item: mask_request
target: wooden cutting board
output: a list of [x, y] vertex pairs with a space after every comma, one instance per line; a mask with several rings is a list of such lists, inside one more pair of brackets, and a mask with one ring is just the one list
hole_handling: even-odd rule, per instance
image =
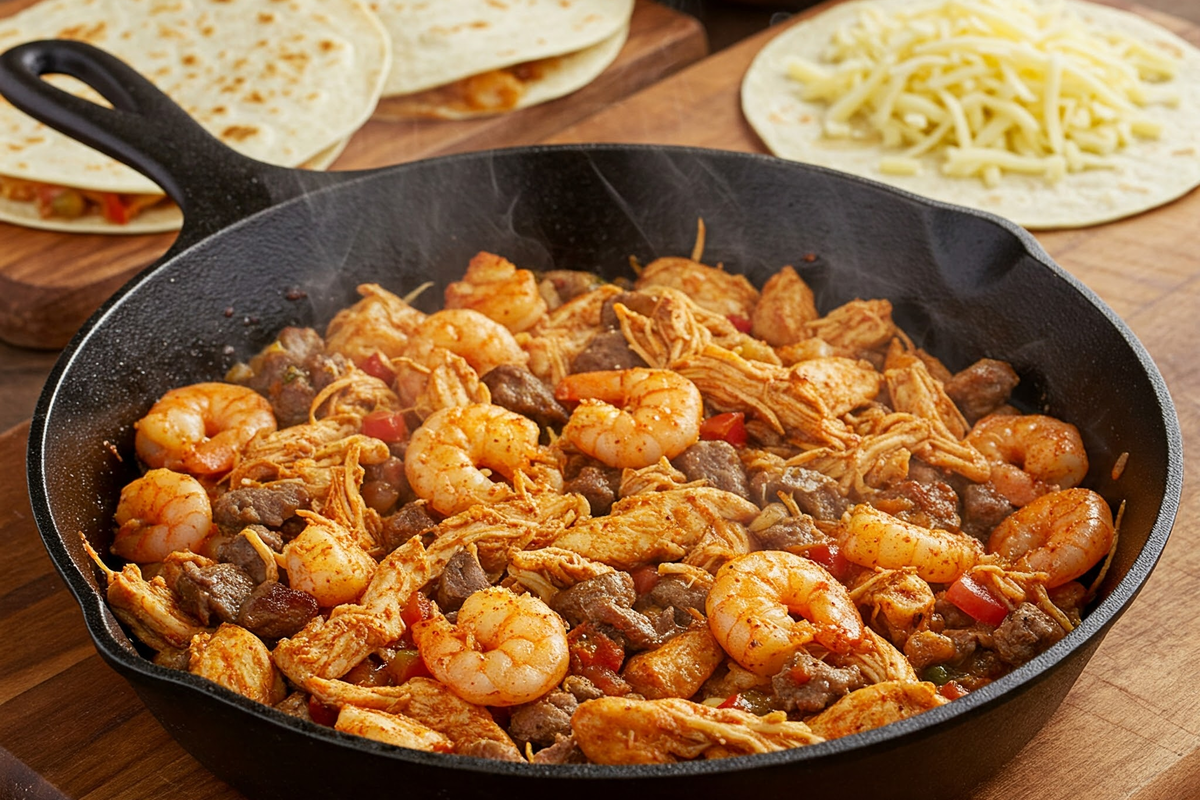
[[[705, 31], [695, 18], [649, 0], [636, 0], [628, 41], [615, 62], [595, 82], [569, 96], [515, 113], [467, 121], [417, 121], [396, 119], [387, 99], [381, 103], [372, 119], [353, 137], [332, 169], [345, 170], [377, 167], [453, 153], [534, 143], [563, 127], [577, 121], [703, 57], [708, 52]], [[24, 347], [60, 349], [101, 302], [133, 275], [165, 252], [175, 237], [173, 233], [143, 236], [74, 235], [33, 230], [0, 223], [0, 340]], [[29, 4], [26, 0], [1, 6], [3, 15]]]

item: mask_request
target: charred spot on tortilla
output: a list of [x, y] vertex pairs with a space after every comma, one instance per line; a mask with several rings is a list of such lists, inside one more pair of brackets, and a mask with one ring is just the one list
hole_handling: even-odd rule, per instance
[[257, 127], [245, 125], [233, 125], [223, 130], [221, 136], [222, 141], [242, 141], [258, 134], [259, 130]]

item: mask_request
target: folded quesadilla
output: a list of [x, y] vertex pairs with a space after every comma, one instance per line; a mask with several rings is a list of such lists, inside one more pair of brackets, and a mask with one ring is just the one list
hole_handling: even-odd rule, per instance
[[441, 0], [436, 3], [416, 3], [399, 0], [377, 0], [371, 4], [392, 37], [394, 58], [380, 111], [387, 116], [459, 119], [523, 108], [561, 97], [588, 85], [616, 59], [627, 38], [633, 7], [633, 0], [527, 0], [517, 3], [481, 2], [477, 0]]
[[[332, 162], [348, 139], [373, 113], [391, 66], [390, 38], [375, 15], [357, 0], [181, 0], [165, 4], [158, 0], [46, 0], [0, 21], [0, 51], [31, 40], [58, 38], [86, 41], [119, 57], [154, 83], [215, 136], [244, 155], [281, 166], [322, 168]], [[181, 216], [157, 186], [139, 173], [35, 121], [0, 98], [0, 220], [54, 230], [127, 233], [177, 229]], [[62, 89], [105, 103], [95, 92], [67, 76], [47, 76]]]

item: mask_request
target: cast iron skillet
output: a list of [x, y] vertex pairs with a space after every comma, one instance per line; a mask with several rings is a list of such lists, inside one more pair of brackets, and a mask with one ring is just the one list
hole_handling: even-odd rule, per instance
[[[930, 201], [839, 173], [754, 155], [665, 147], [591, 146], [525, 148], [456, 156], [365, 172], [317, 174], [282, 169], [248, 160], [225, 148], [127, 66], [83, 44], [41, 41], [18, 47], [0, 57], [0, 89], [18, 108], [135, 167], [164, 187], [184, 210], [186, 224], [170, 252], [123, 287], [77, 333], [51, 374], [32, 421], [27, 467], [32, 505], [46, 547], [82, 609], [99, 654], [130, 683], [167, 730], [211, 771], [252, 797], [372, 796], [379, 790], [448, 797], [571, 796], [612, 798], [613, 792], [650, 791], [654, 797], [788, 796], [797, 791], [831, 797], [942, 798], [956, 796], [999, 769], [1048, 720], [1108, 630], [1141, 589], [1166, 543], [1182, 489], [1182, 454], [1177, 419], [1162, 377], [1134, 335], [1101, 300], [1057, 266], [1026, 232], [1001, 219]], [[1017, 401], [1072, 421], [1082, 429], [1093, 465], [1089, 481], [1115, 507], [1128, 500], [1117, 552], [1097, 602], [1081, 626], [1034, 661], [962, 700], [882, 729], [801, 749], [760, 756], [664, 766], [530, 766], [410, 751], [347, 736], [285, 716], [185, 673], [158, 668], [141, 655], [105, 607], [98, 572], [81, 549], [79, 532], [104, 552], [119, 488], [136, 473], [131, 424], [168, 388], [219, 376], [266, 345], [284, 325], [323, 325], [333, 311], [356, 300], [355, 285], [373, 280], [401, 293], [433, 280], [423, 299], [433, 302], [481, 248], [501, 253], [524, 267], [590, 269], [612, 277], [626, 272], [629, 260], [690, 253], [699, 217], [708, 225], [705, 261], [741, 271], [758, 284], [779, 267], [793, 263], [816, 291], [822, 311], [856, 297], [889, 297], [900, 325], [955, 370], [984, 355], [1009, 360], [1022, 376]], [[54, 90], [39, 76], [61, 71], [99, 89], [116, 109], [89, 104]], [[1130, 452], [1129, 467], [1115, 480], [1110, 468], [1122, 452]]]

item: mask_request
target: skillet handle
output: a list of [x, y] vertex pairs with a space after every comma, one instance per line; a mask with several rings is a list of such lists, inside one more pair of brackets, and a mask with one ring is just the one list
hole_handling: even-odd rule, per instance
[[[126, 63], [99, 48], [72, 40], [42, 40], [19, 45], [0, 55], [0, 91], [18, 110], [137, 170], [158, 184], [181, 208], [185, 222], [174, 248], [187, 246], [232, 223], [322, 184], [322, 174], [278, 167], [242, 155], [215, 138], [164, 93]], [[45, 81], [42, 76], [55, 73], [73, 76], [93, 88], [113, 105], [111, 109], [65, 92]]]

